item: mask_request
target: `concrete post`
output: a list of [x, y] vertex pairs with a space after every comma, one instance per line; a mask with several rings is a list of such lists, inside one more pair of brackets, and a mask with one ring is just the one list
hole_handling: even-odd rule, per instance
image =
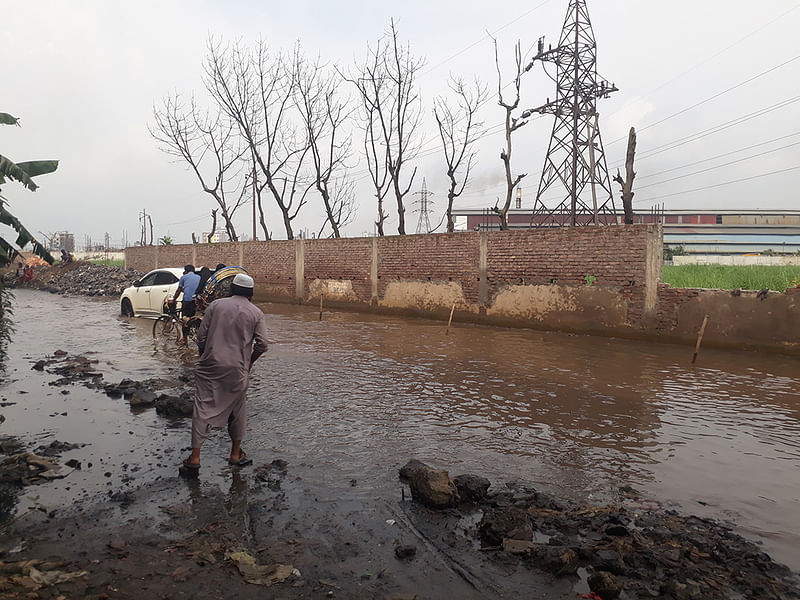
[[296, 298], [301, 302], [303, 301], [305, 292], [304, 287], [304, 239], [298, 239], [295, 241], [296, 253]]
[[646, 240], [645, 295], [643, 315], [646, 327], [655, 323], [658, 310], [658, 284], [661, 280], [663, 260], [663, 229], [661, 225], [650, 225], [648, 229]]
[[193, 242], [192, 247], [192, 253], [191, 264], [196, 265], [197, 265], [197, 259], [196, 246]]
[[244, 267], [243, 262], [243, 249], [242, 242], [237, 242], [238, 258], [238, 265]]

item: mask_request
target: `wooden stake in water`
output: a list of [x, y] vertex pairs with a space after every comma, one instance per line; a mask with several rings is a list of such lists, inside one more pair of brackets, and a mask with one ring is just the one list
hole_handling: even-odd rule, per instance
[[454, 311], [456, 304], [454, 303], [451, 309], [451, 311], [446, 331], [446, 335], [450, 334], [449, 333], [449, 329], [452, 322]]
[[694, 365], [698, 356], [703, 336], [709, 319], [709, 315], [707, 313], [705, 316], [698, 335], [695, 351], [693, 355], [692, 361], [692, 365]]
[[323, 294], [320, 294], [320, 306], [319, 310], [320, 310], [319, 316], [319, 320], [321, 321], [323, 317]]

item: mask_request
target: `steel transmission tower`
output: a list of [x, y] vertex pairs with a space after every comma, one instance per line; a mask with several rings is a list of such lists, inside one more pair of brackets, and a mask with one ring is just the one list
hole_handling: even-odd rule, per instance
[[429, 197], [435, 194], [428, 192], [425, 179], [424, 177], [421, 191], [414, 193], [420, 195], [420, 200], [415, 203], [421, 207], [413, 212], [421, 213], [420, 214], [416, 230], [417, 234], [431, 232], [431, 227], [429, 215], [429, 209], [432, 204]]
[[615, 85], [599, 78], [596, 69], [596, 45], [585, 0], [571, 0], [558, 47], [544, 50], [544, 37], [539, 40], [537, 56], [532, 59], [556, 64], [557, 98], [527, 113], [554, 114], [555, 120], [531, 219], [531, 226], [607, 224], [616, 223], [613, 194], [598, 124], [596, 101], [618, 90]]

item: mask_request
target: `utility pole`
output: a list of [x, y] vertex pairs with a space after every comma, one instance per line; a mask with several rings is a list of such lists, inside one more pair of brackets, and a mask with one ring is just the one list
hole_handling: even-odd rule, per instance
[[[539, 41], [537, 54], [527, 69], [537, 60], [556, 64], [556, 100], [547, 99], [545, 105], [522, 112], [523, 119], [535, 112], [555, 115], [555, 120], [531, 219], [531, 226], [569, 225], [573, 226], [597, 223], [599, 214], [603, 224], [616, 223], [613, 195], [600, 133], [596, 104], [597, 100], [607, 98], [619, 89], [614, 84], [600, 78], [596, 69], [596, 44], [585, 0], [570, 0], [569, 6], [558, 47], [545, 49], [543, 37]], [[555, 195], [559, 203], [551, 208], [545, 205], [545, 195], [549, 193]], [[589, 203], [588, 193], [592, 193], [592, 204]]]
[[424, 233], [431, 233], [431, 229], [429, 214], [429, 207], [433, 204], [428, 198], [433, 195], [433, 192], [428, 192], [425, 178], [423, 178], [422, 189], [414, 194], [416, 195], [420, 195], [420, 200], [414, 203], [421, 207], [413, 212], [420, 213], [416, 231], [417, 234]]
[[257, 190], [257, 184], [256, 163], [254, 153], [253, 156], [252, 184], [253, 187], [252, 192], [252, 201], [253, 205], [252, 212], [252, 236], [253, 242], [257, 240], [256, 218]]
[[148, 216], [144, 208], [139, 214], [140, 232], [140, 246], [145, 246], [146, 244], [147, 220]]

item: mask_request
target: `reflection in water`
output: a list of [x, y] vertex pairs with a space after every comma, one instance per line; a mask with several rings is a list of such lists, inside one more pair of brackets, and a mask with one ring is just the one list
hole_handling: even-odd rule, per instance
[[439, 323], [332, 313], [320, 324], [312, 313], [296, 307], [264, 305], [274, 346], [257, 370], [251, 394], [254, 434], [263, 438], [263, 447], [277, 446], [326, 469], [331, 484], [356, 476], [384, 488], [393, 486], [397, 467], [412, 456], [450, 468], [453, 473], [478, 472], [500, 481], [516, 477], [574, 497], [604, 499], [624, 483], [695, 513], [730, 519], [762, 536], [772, 537], [771, 548], [800, 567], [791, 545], [800, 543], [800, 530], [795, 517], [800, 507], [796, 483], [800, 457], [800, 381], [795, 358], [705, 350], [698, 368], [690, 369], [691, 348], [585, 337], [465, 326], [454, 328], [447, 337]]
[[[632, 485], [648, 497], [680, 505], [685, 511], [735, 521], [743, 530], [766, 541], [766, 550], [800, 570], [800, 521], [800, 491], [797, 486], [800, 463], [800, 373], [796, 358], [704, 350], [695, 369], [690, 368], [692, 348], [526, 331], [455, 325], [445, 337], [443, 323], [344, 313], [326, 313], [320, 323], [317, 312], [304, 307], [264, 304], [271, 342], [270, 350], [254, 367], [249, 403], [248, 453], [264, 462], [280, 455], [304, 475], [337, 490], [342, 497], [399, 497], [397, 469], [411, 457], [448, 468], [452, 474], [474, 472], [498, 482], [519, 479], [574, 498], [611, 499], [621, 485]], [[16, 314], [39, 321], [27, 324], [26, 333], [57, 348], [68, 334], [71, 352], [98, 352], [107, 381], [173, 375], [196, 356], [171, 344], [153, 345], [150, 320], [116, 318], [117, 304], [26, 293]], [[225, 509], [246, 519], [248, 473], [226, 472], [230, 487]], [[218, 445], [228, 451], [224, 431]]]

